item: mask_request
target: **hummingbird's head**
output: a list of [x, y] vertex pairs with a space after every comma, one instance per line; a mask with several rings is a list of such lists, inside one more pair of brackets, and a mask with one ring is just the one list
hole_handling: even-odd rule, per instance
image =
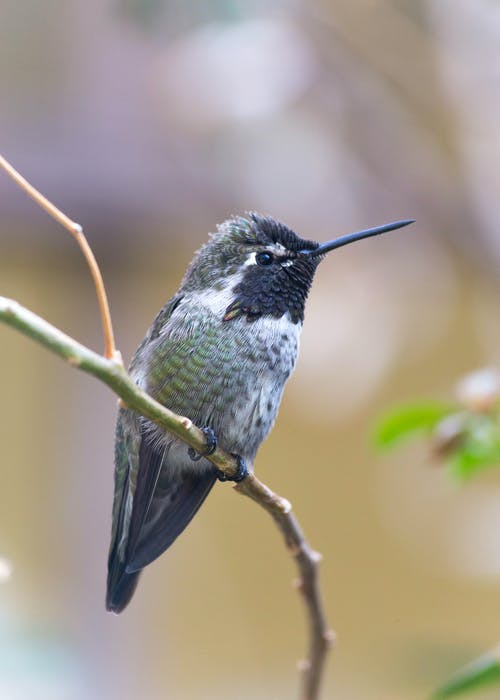
[[318, 264], [329, 251], [358, 239], [374, 235], [406, 225], [411, 221], [399, 222], [345, 236], [323, 244], [302, 238], [285, 225], [272, 218], [251, 212], [245, 217], [235, 217], [225, 221], [198, 252], [187, 270], [182, 286], [185, 291], [212, 297], [217, 296], [224, 302], [223, 321], [230, 321], [244, 315], [249, 322], [263, 316], [279, 318], [288, 313], [291, 321], [295, 324], [303, 321], [305, 303]]

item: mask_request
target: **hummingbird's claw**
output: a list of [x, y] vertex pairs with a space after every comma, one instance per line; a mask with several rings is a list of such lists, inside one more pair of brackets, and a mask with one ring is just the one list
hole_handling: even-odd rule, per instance
[[246, 463], [240, 455], [233, 453], [231, 453], [237, 462], [237, 470], [236, 474], [232, 478], [220, 470], [215, 467], [215, 471], [218, 481], [232, 481], [236, 483], [240, 482], [248, 476], [249, 472], [248, 468]]
[[192, 461], [198, 461], [202, 458], [212, 454], [216, 450], [217, 446], [217, 439], [213, 430], [209, 427], [204, 427], [200, 429], [206, 437], [206, 446], [205, 450], [201, 453], [197, 453], [192, 447], [189, 446], [188, 453]]

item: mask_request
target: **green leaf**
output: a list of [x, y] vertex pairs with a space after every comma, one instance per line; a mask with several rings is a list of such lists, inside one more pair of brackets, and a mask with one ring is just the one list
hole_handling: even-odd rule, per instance
[[422, 401], [417, 403], [401, 406], [389, 412], [381, 418], [375, 428], [374, 435], [375, 443], [382, 448], [391, 447], [402, 439], [417, 433], [430, 433], [439, 422], [447, 415], [456, 411], [456, 407], [446, 403], [434, 401]]
[[477, 415], [470, 418], [468, 422], [465, 438], [455, 454], [451, 457], [450, 464], [451, 470], [454, 475], [463, 480], [468, 478], [484, 468], [495, 465], [500, 465], [500, 427], [495, 419], [489, 416]]
[[477, 659], [459, 671], [446, 683], [433, 694], [433, 700], [444, 700], [481, 689], [488, 685], [500, 684], [500, 668], [499, 649], [495, 648]]

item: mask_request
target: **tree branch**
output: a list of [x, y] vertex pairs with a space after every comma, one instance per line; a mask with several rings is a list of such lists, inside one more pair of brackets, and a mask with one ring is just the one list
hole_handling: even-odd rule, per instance
[[[0, 297], [0, 320], [41, 344], [73, 366], [101, 380], [131, 409], [136, 411], [175, 435], [197, 451], [202, 452], [206, 446], [206, 436], [189, 418], [177, 415], [159, 403], [138, 387], [128, 374], [118, 356], [107, 358], [94, 352], [15, 301], [4, 297]], [[299, 572], [298, 587], [304, 598], [309, 626], [309, 645], [308, 658], [300, 664], [302, 675], [301, 700], [316, 700], [319, 696], [319, 688], [326, 653], [333, 637], [327, 626], [317, 580], [317, 568], [320, 556], [310, 548], [291, 510], [291, 504], [274, 493], [253, 475], [249, 475], [235, 487], [238, 492], [252, 499], [271, 514], [282, 534], [288, 549], [294, 559]], [[232, 455], [218, 447], [212, 454], [206, 457], [230, 478], [237, 474], [238, 464]]]
[[[28, 182], [0, 154], [0, 165], [21, 188], [74, 236], [86, 259], [96, 288], [105, 339], [105, 357], [97, 354], [15, 301], [0, 296], [0, 320], [35, 340], [74, 366], [96, 377], [108, 385], [127, 407], [146, 417], [174, 435], [199, 452], [206, 449], [206, 435], [187, 417], [179, 416], [160, 404], [138, 387], [126, 371], [115, 345], [114, 336], [108, 302], [101, 274], [93, 253], [84, 236], [82, 227], [71, 220]], [[295, 561], [299, 572], [297, 585], [304, 599], [309, 626], [309, 649], [307, 658], [300, 664], [302, 675], [300, 700], [317, 700], [326, 653], [335, 635], [328, 629], [318, 585], [318, 563], [322, 557], [311, 549], [291, 511], [291, 503], [275, 494], [251, 473], [235, 487], [238, 492], [249, 497], [271, 514], [282, 534], [288, 549]], [[239, 465], [232, 455], [218, 447], [207, 459], [228, 477], [233, 477], [239, 472]]]
[[316, 700], [319, 696], [320, 684], [327, 653], [335, 638], [334, 632], [329, 629], [325, 614], [318, 581], [318, 565], [321, 560], [321, 555], [313, 550], [305, 538], [297, 520], [291, 511], [292, 507], [289, 502], [274, 493], [266, 486], [254, 478], [256, 483], [250, 482], [248, 478], [235, 486], [236, 491], [249, 497], [270, 513], [283, 536], [290, 555], [294, 558], [300, 576], [294, 583], [303, 596], [309, 628], [309, 648], [307, 657], [298, 664], [302, 676], [301, 683], [300, 700]]

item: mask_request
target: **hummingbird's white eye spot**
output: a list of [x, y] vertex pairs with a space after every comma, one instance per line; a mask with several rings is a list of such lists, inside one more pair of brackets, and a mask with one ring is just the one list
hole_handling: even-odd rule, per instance
[[245, 266], [243, 267], [248, 267], [256, 264], [256, 253], [252, 252], [247, 258], [243, 265]]

